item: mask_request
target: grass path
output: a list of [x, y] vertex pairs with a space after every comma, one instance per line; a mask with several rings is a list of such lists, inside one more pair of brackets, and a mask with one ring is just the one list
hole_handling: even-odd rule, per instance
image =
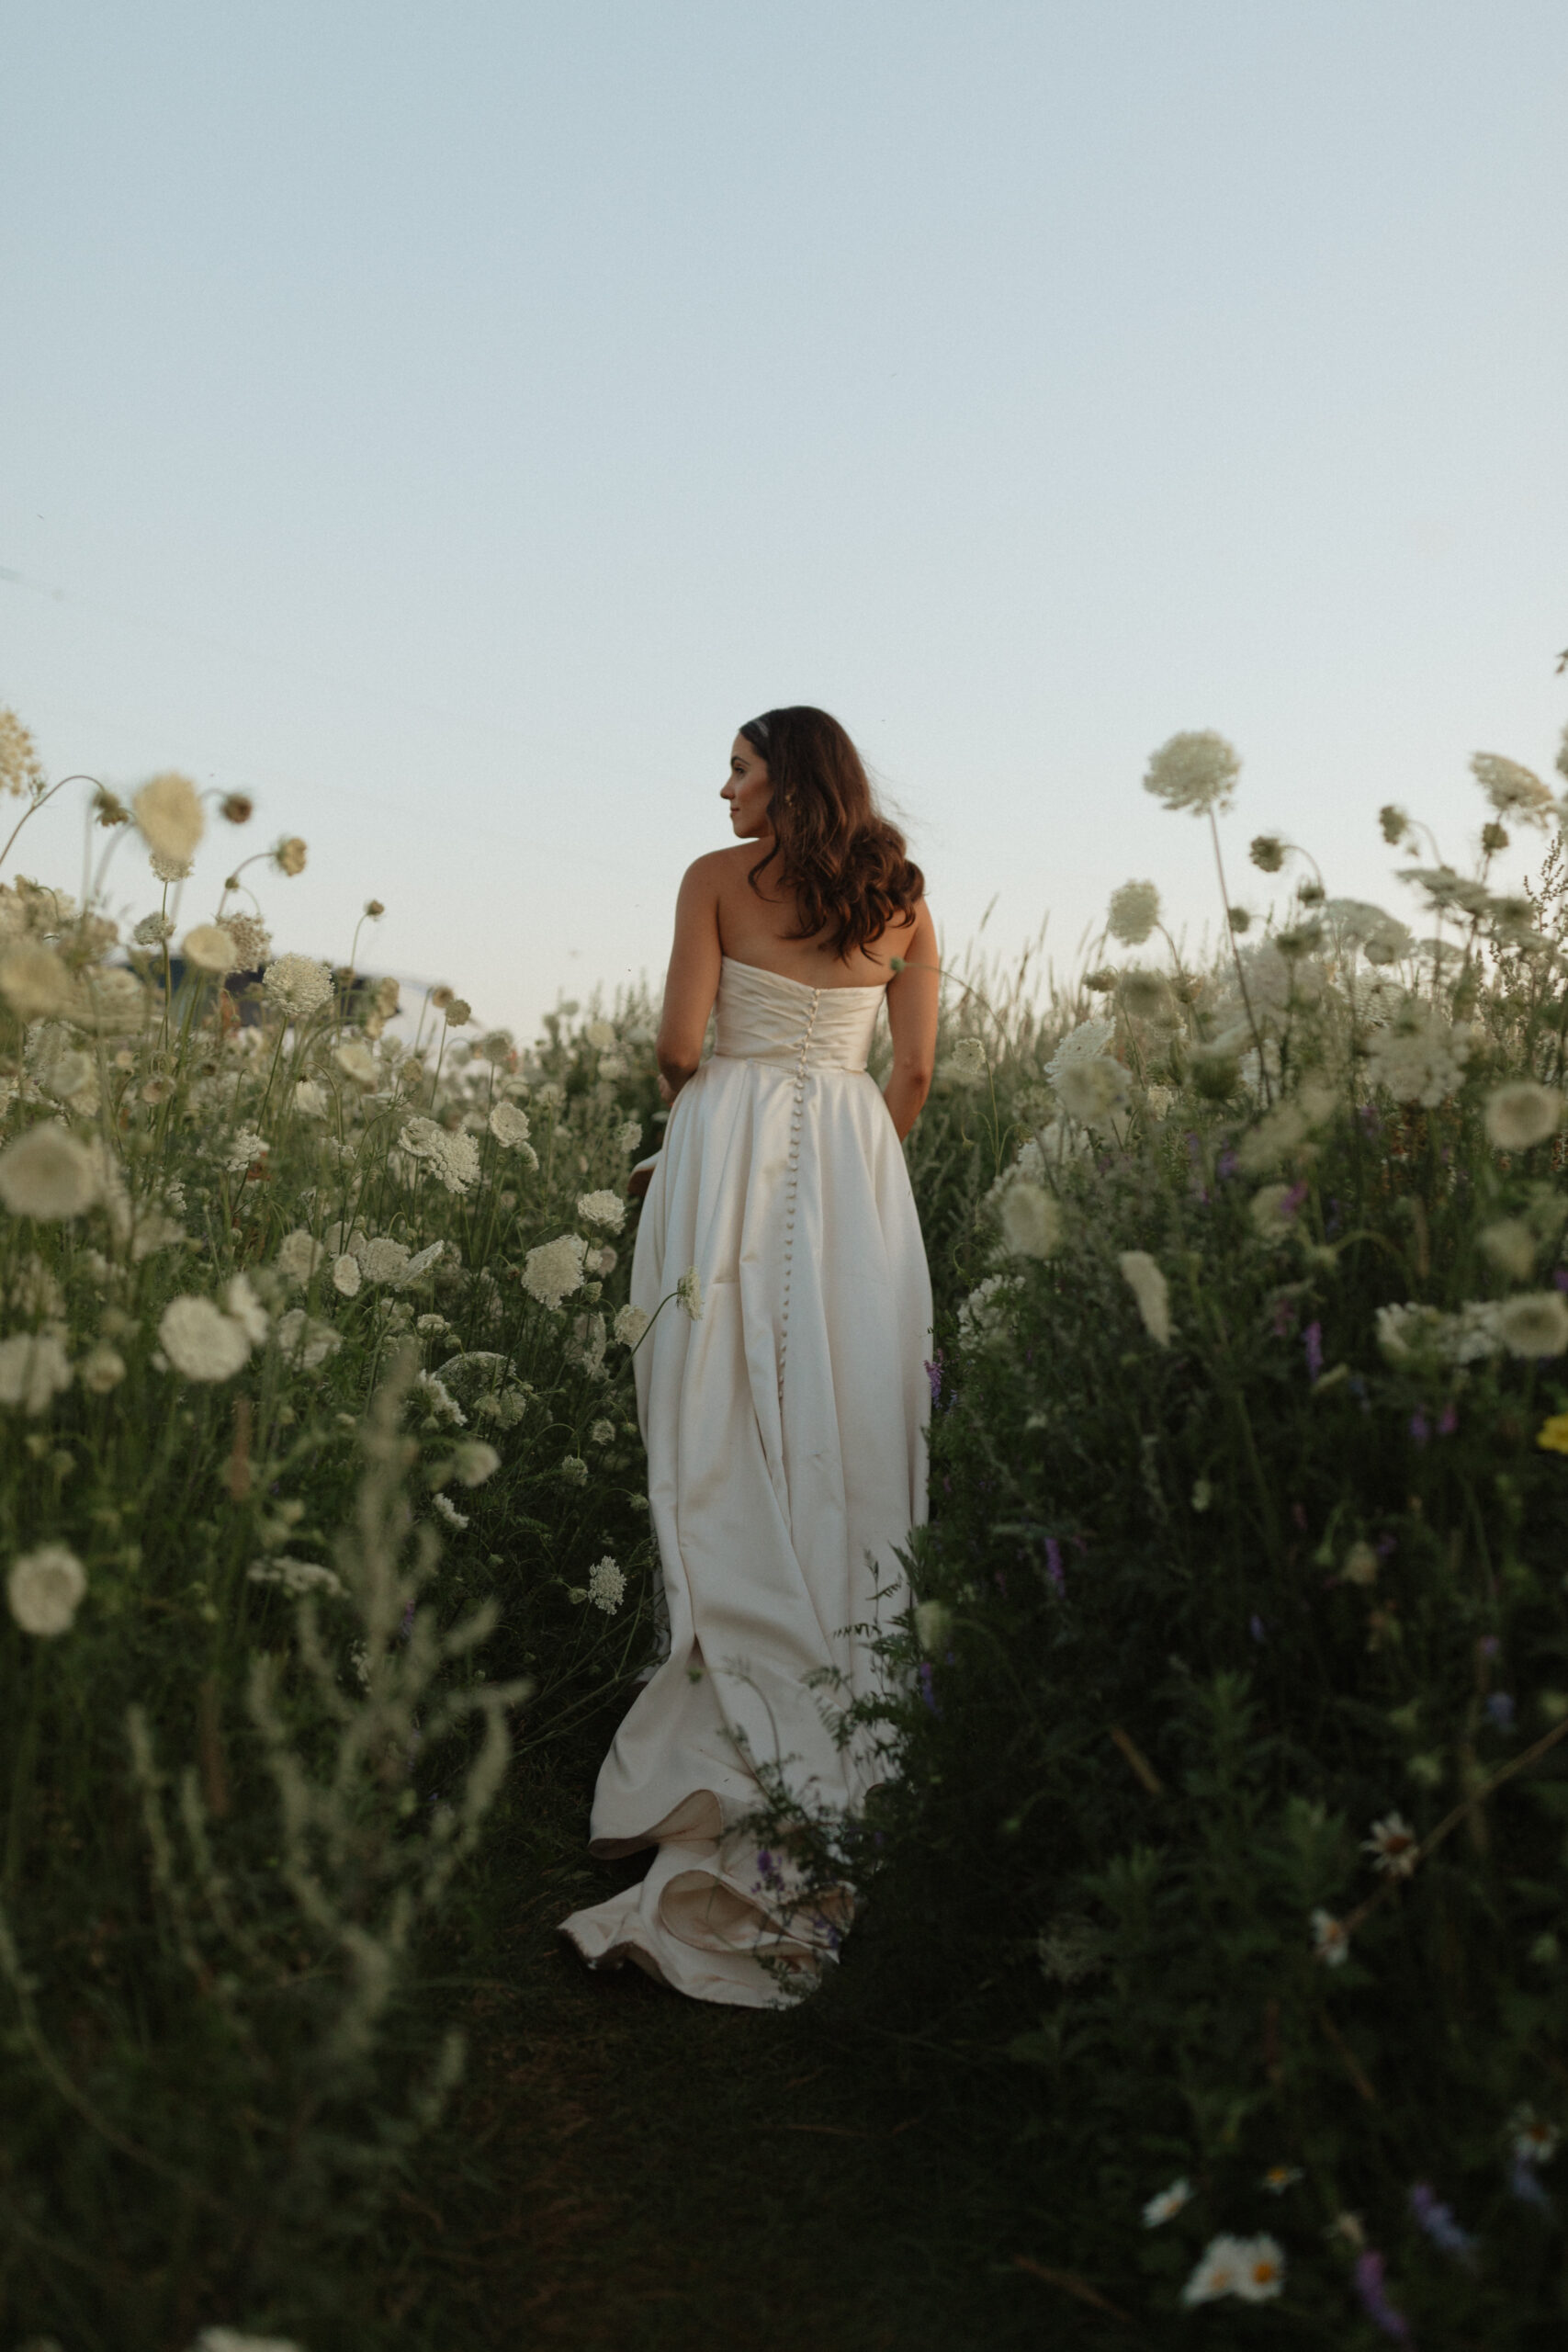
[[389, 2230], [378, 2294], [378, 2334], [403, 2352], [470, 2352], [560, 2346], [665, 2352], [727, 2343], [752, 2352], [987, 2352], [1016, 2345], [1071, 2347], [1119, 2341], [987, 2245], [987, 2162], [1008, 2158], [987, 2145], [983, 2104], [955, 2135], [950, 2100], [937, 2126], [919, 2059], [886, 2040], [873, 2046], [838, 2025], [831, 1989], [788, 2014], [721, 2010], [670, 1993], [632, 1969], [593, 1977], [557, 1934], [559, 1918], [618, 1883], [584, 1853], [589, 1791], [615, 1710], [530, 1774], [527, 1823], [514, 1818], [512, 1851], [517, 1892], [480, 1982], [465, 1995], [470, 2064], [459, 2106]]

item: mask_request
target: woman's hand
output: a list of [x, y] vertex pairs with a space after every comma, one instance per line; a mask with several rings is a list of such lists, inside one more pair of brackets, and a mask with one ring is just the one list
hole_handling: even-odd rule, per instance
[[651, 1182], [653, 1169], [638, 1167], [632, 1171], [627, 1185], [627, 1198], [633, 1201], [640, 1201], [646, 1194]]
[[657, 1080], [658, 1089], [661, 1101], [668, 1106], [672, 1105], [675, 1099], [675, 1091], [663, 1074], [660, 1072]]

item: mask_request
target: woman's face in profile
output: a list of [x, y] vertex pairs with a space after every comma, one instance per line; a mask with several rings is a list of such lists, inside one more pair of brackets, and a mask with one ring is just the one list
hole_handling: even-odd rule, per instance
[[750, 739], [738, 733], [732, 746], [728, 776], [720, 795], [729, 806], [732, 827], [738, 840], [753, 840], [766, 837], [772, 831], [767, 815], [771, 793], [767, 764]]

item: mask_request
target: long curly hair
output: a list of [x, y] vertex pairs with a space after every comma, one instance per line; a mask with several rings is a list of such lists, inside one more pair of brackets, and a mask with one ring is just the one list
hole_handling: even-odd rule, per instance
[[769, 810], [773, 843], [747, 876], [754, 884], [770, 866], [776, 869], [771, 879], [795, 894], [801, 927], [790, 936], [806, 940], [829, 929], [831, 952], [840, 960], [875, 942], [897, 916], [911, 914], [924, 894], [924, 875], [908, 857], [904, 835], [878, 809], [863, 762], [848, 733], [831, 715], [812, 706], [793, 706], [770, 710], [739, 729], [765, 760], [772, 789]]

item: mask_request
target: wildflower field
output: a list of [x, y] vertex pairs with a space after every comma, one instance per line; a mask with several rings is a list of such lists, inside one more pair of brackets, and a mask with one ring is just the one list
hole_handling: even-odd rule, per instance
[[[1089, 969], [1069, 986], [973, 969], [947, 985], [937, 1084], [907, 1147], [936, 1284], [931, 1524], [910, 1541], [917, 1605], [893, 1639], [902, 1697], [871, 1721], [891, 1770], [861, 1822], [802, 1816], [781, 1781], [773, 1834], [862, 1899], [840, 1967], [801, 2008], [735, 2021], [571, 1973], [508, 1982], [508, 1919], [560, 1917], [602, 1737], [649, 1647], [649, 1534], [631, 1390], [628, 1169], [658, 1132], [650, 1007], [561, 1008], [536, 1041], [485, 1031], [449, 989], [406, 1007], [373, 970], [374, 906], [340, 967], [287, 946], [293, 838], [250, 855], [209, 910], [179, 902], [203, 833], [243, 844], [251, 810], [160, 775], [128, 801], [85, 783], [93, 852], [79, 897], [17, 875], [0, 890], [0, 1220], [5, 1858], [0, 1887], [0, 2322], [6, 2344], [152, 2347], [698, 2341], [654, 2287], [596, 2335], [545, 2290], [477, 2320], [494, 2266], [502, 2045], [533, 2139], [593, 2080], [636, 2167], [649, 2077], [553, 2061], [569, 2000], [662, 2041], [659, 2086], [691, 2152], [660, 2189], [672, 2213], [766, 2120], [781, 2214], [853, 2201], [845, 2263], [889, 2245], [883, 2305], [812, 2322], [824, 2343], [1552, 2346], [1568, 2323], [1560, 2132], [1568, 2119], [1568, 1193], [1562, 1167], [1568, 989], [1568, 875], [1553, 790], [1501, 755], [1477, 755], [1478, 845], [1451, 865], [1402, 809], [1380, 812], [1404, 913], [1338, 898], [1303, 849], [1253, 842], [1272, 905], [1193, 967], [1164, 930], [1153, 883], [1120, 889]], [[1177, 817], [1212, 827], [1240, 787], [1222, 738], [1179, 735], [1145, 779]], [[541, 2188], [513, 2276], [565, 2266], [563, 2168]], [[18, 721], [2, 719], [0, 767], [20, 820], [51, 791]], [[820, 2078], [856, 2103], [799, 2120]], [[798, 2341], [787, 2301], [751, 2340]]]

